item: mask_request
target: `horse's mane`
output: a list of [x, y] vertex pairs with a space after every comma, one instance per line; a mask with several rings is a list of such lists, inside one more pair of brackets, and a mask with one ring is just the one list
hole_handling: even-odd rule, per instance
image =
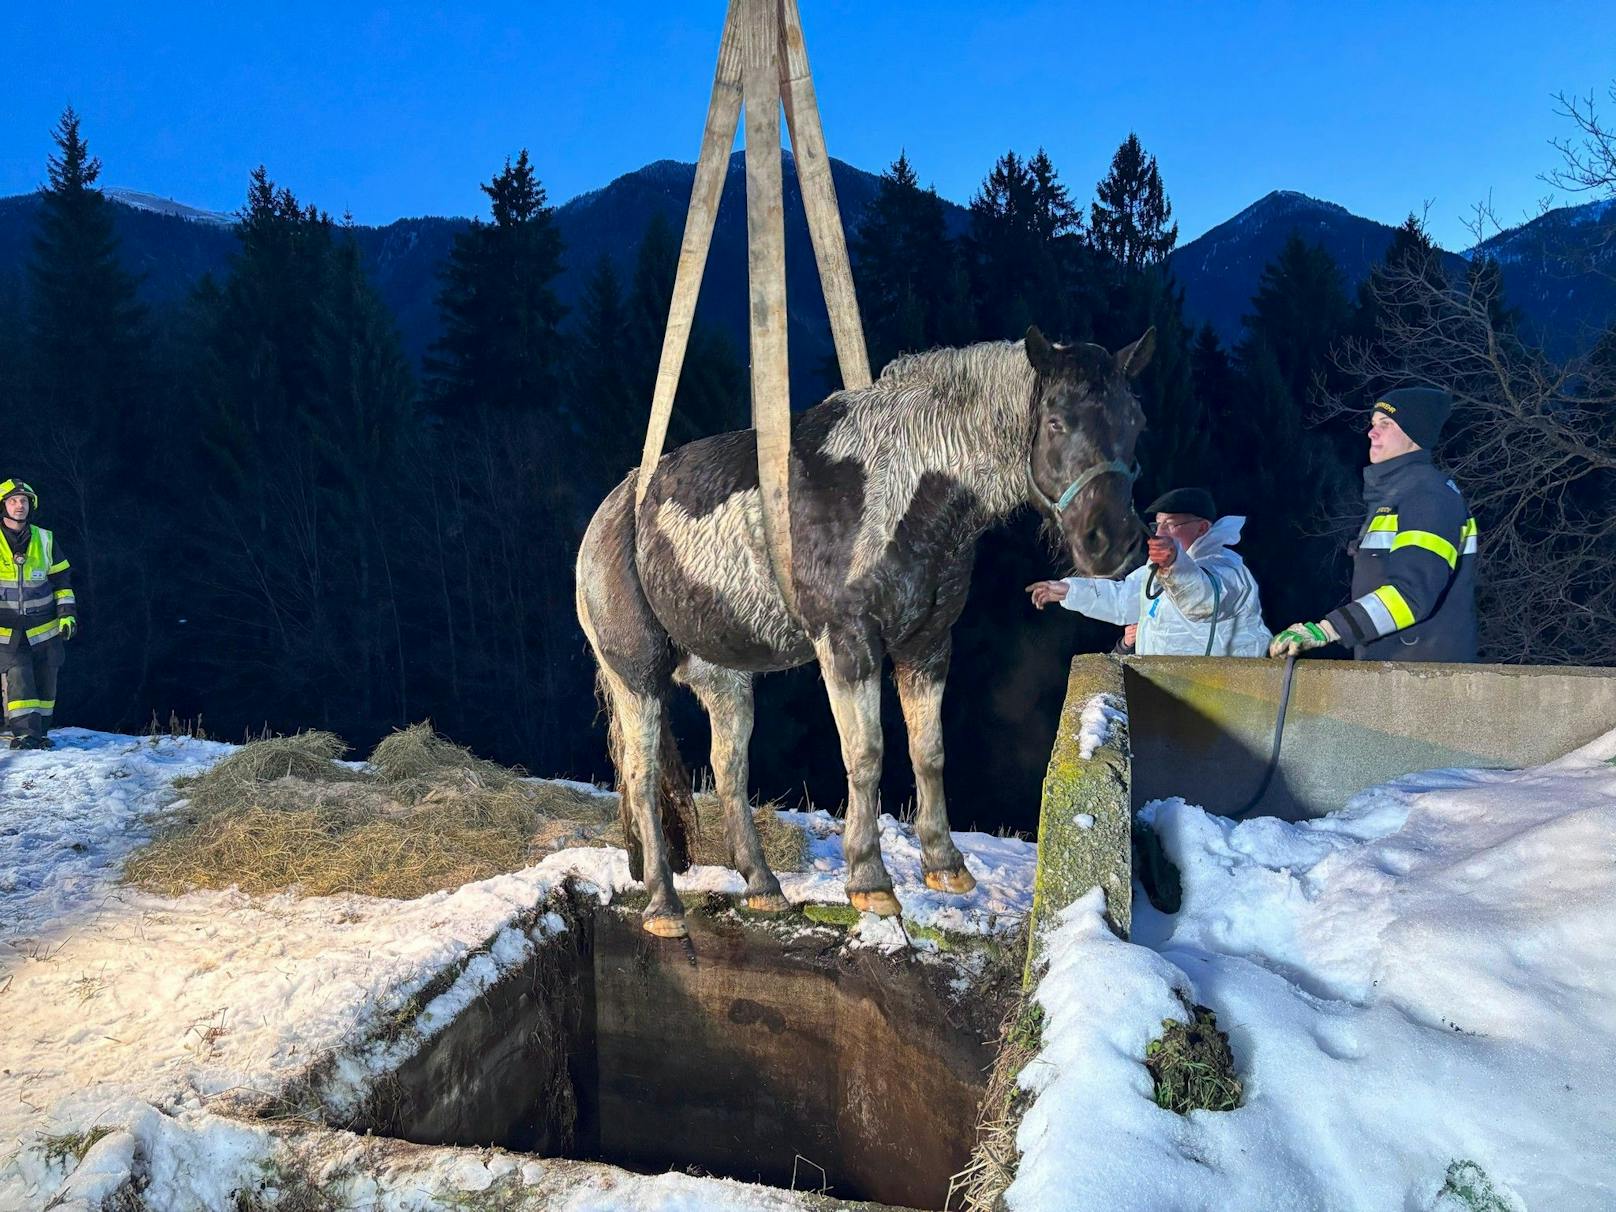
[[1016, 397], [1019, 404], [1025, 404], [1034, 377], [1021, 342], [989, 341], [958, 348], [941, 347], [897, 356], [884, 367], [873, 388], [890, 390], [923, 387], [940, 403], [975, 407], [1000, 401], [1007, 393]]
[[1024, 469], [1032, 422], [1035, 375], [1021, 342], [991, 341], [958, 348], [940, 348], [893, 358], [869, 387], [843, 391], [832, 397], [847, 408], [826, 450], [840, 457], [857, 457], [869, 465], [905, 463], [916, 476], [925, 467], [966, 477], [996, 512], [1004, 512], [1025, 498]]

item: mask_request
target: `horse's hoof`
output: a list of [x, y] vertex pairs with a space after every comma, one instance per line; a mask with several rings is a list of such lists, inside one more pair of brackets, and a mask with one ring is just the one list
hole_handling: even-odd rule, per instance
[[882, 917], [900, 916], [901, 906], [894, 894], [888, 890], [877, 890], [866, 892], [849, 892], [849, 902], [861, 913], [872, 913]]
[[962, 864], [959, 868], [952, 870], [926, 871], [925, 876], [925, 883], [928, 888], [935, 891], [953, 894], [963, 894], [971, 892], [976, 886], [976, 880]]
[[677, 939], [688, 937], [688, 929], [685, 919], [681, 916], [656, 915], [642, 918], [642, 926], [645, 931], [660, 938]]
[[789, 901], [780, 893], [767, 893], [746, 896], [743, 901], [744, 907], [749, 911], [768, 914], [788, 913], [792, 907]]

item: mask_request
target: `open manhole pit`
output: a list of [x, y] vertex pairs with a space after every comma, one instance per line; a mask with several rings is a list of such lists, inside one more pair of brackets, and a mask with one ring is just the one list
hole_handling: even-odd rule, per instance
[[489, 1145], [541, 1155], [601, 1161], [639, 1172], [690, 1171], [917, 1208], [942, 1208], [950, 1180], [968, 1161], [992, 1049], [990, 1028], [1001, 1008], [980, 998], [950, 996], [950, 965], [842, 946], [843, 932], [828, 926], [763, 927], [729, 913], [690, 913], [690, 948], [650, 938], [628, 906], [599, 905], [580, 897], [573, 900], [570, 928], [550, 939], [382, 1081], [356, 1127], [422, 1144]]

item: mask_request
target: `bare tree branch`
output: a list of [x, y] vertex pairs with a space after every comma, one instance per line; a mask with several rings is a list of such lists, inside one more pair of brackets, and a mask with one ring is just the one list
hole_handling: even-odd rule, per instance
[[[1370, 284], [1383, 316], [1377, 340], [1351, 342], [1338, 353], [1338, 365], [1369, 394], [1410, 383], [1434, 383], [1449, 389], [1457, 400], [1453, 425], [1441, 452], [1480, 525], [1479, 558], [1483, 653], [1492, 660], [1616, 664], [1616, 513], [1609, 505], [1616, 497], [1616, 339], [1608, 337], [1590, 352], [1559, 364], [1523, 344], [1499, 318], [1497, 276], [1476, 271], [1454, 286], [1407, 266], [1378, 269]], [[1324, 398], [1324, 415], [1362, 412], [1362, 396]]]
[[[1570, 120], [1576, 129], [1577, 137], [1551, 140], [1551, 145], [1563, 157], [1561, 166], [1543, 175], [1542, 180], [1556, 188], [1575, 193], [1594, 192], [1607, 193], [1616, 192], [1616, 131], [1601, 125], [1597, 110], [1595, 94], [1591, 92], [1584, 98], [1561, 93], [1556, 96], [1556, 113]], [[1612, 102], [1616, 104], [1616, 83], [1606, 91]]]

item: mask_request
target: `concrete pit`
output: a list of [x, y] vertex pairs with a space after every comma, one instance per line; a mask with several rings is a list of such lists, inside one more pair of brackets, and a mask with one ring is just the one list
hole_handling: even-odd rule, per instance
[[645, 1173], [686, 1170], [909, 1207], [942, 1208], [950, 1180], [968, 1161], [1001, 1007], [988, 999], [950, 996], [951, 965], [842, 947], [843, 931], [794, 919], [790, 928], [752, 924], [731, 911], [690, 913], [690, 948], [646, 936], [633, 909], [578, 901], [572, 929], [543, 945], [527, 963], [488, 991], [381, 1085], [358, 1128], [423, 1144], [492, 1145], [550, 1156], [602, 1161]]

